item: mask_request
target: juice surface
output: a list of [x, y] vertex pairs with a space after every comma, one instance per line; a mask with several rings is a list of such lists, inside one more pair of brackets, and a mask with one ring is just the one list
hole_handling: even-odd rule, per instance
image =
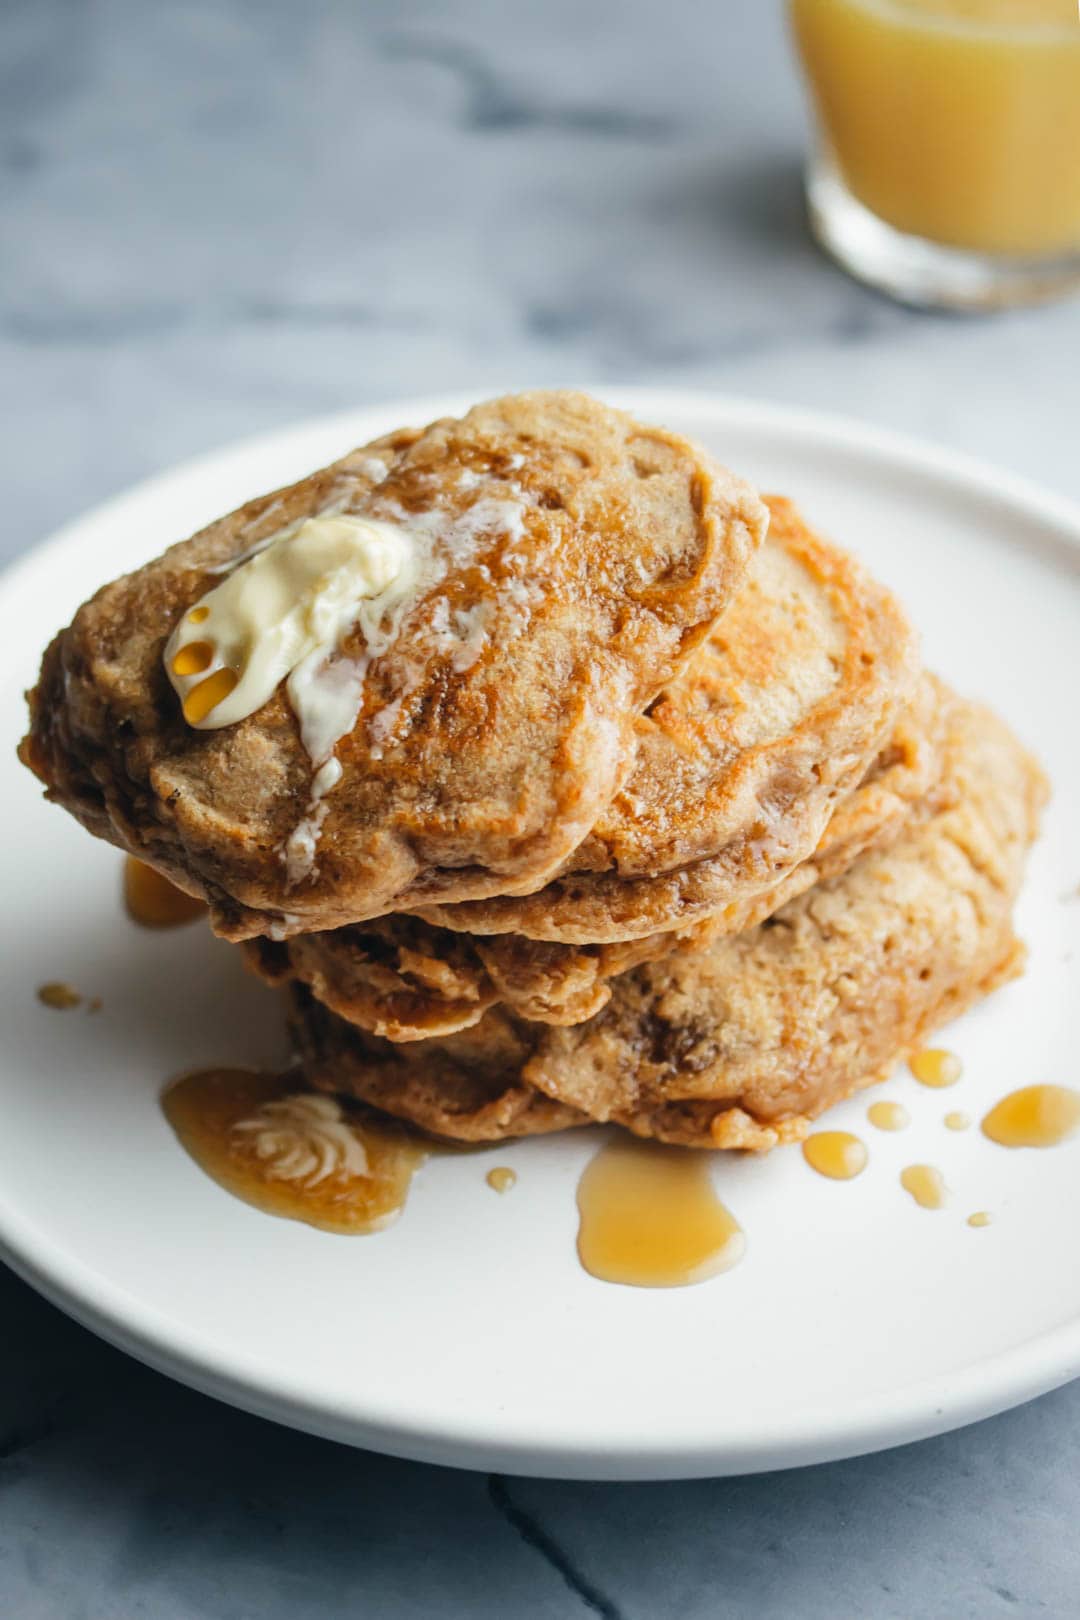
[[1075, 0], [791, 0], [791, 18], [826, 140], [849, 190], [874, 214], [900, 230], [947, 245], [994, 254], [1044, 256], [1080, 248], [1080, 21]]

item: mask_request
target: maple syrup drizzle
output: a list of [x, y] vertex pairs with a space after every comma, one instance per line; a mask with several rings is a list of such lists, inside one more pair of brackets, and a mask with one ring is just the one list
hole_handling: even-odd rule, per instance
[[239, 674], [231, 668], [223, 667], [208, 676], [189, 691], [182, 705], [185, 720], [192, 726], [198, 726], [220, 702], [229, 696], [239, 683]]
[[374, 1123], [334, 1097], [304, 1089], [296, 1074], [274, 1074], [242, 1069], [216, 1068], [184, 1074], [169, 1084], [161, 1097], [163, 1111], [183, 1147], [206, 1174], [232, 1195], [267, 1213], [304, 1222], [329, 1232], [352, 1235], [377, 1231], [391, 1223], [404, 1207], [412, 1177], [428, 1154], [424, 1145], [388, 1123]]
[[982, 1121], [982, 1131], [991, 1141], [1010, 1148], [1030, 1147], [1043, 1148], [1057, 1145], [1073, 1134], [1080, 1126], [1080, 1092], [1062, 1086], [1045, 1084], [1024, 1087], [1008, 1094], [995, 1105]]
[[70, 985], [63, 982], [55, 981], [42, 984], [36, 991], [37, 998], [45, 1006], [53, 1010], [69, 1010], [82, 1004], [83, 996]]
[[939, 1049], [926, 1049], [915, 1053], [909, 1058], [909, 1067], [913, 1075], [922, 1085], [935, 1089], [949, 1088], [961, 1078], [962, 1066], [959, 1058], [951, 1052]]
[[902, 1104], [889, 1100], [880, 1100], [871, 1104], [867, 1110], [868, 1121], [878, 1129], [891, 1132], [895, 1132], [906, 1128], [910, 1123], [910, 1116], [907, 1110]]
[[717, 1197], [710, 1177], [712, 1158], [703, 1152], [626, 1139], [603, 1146], [586, 1167], [578, 1184], [577, 1199], [579, 1214], [578, 1253], [584, 1269], [601, 1280], [641, 1287], [676, 1287], [701, 1282], [735, 1266], [745, 1254], [745, 1237], [738, 1223]]
[[948, 1200], [948, 1190], [940, 1171], [930, 1165], [917, 1164], [906, 1167], [900, 1174], [901, 1185], [912, 1197], [921, 1208], [935, 1210], [945, 1207]]
[[124, 904], [130, 918], [140, 926], [153, 929], [165, 929], [183, 925], [204, 914], [207, 908], [204, 902], [186, 894], [154, 869], [130, 855], [125, 861], [123, 883]]
[[499, 1194], [504, 1194], [513, 1188], [517, 1180], [517, 1173], [511, 1167], [500, 1166], [490, 1169], [485, 1178], [487, 1185]]
[[212, 644], [206, 641], [196, 641], [187, 644], [178, 651], [172, 662], [173, 672], [178, 675], [188, 676], [205, 672], [214, 660], [215, 650]]
[[802, 1144], [803, 1158], [818, 1173], [833, 1180], [849, 1180], [859, 1175], [866, 1167], [869, 1155], [866, 1147], [859, 1137], [844, 1131], [825, 1131], [812, 1134]]

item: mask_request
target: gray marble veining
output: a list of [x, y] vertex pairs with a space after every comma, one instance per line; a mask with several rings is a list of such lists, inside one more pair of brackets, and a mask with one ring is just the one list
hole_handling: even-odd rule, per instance
[[[391, 395], [572, 381], [682, 383], [839, 411], [966, 450], [1080, 497], [1080, 302], [982, 321], [916, 316], [857, 288], [817, 254], [805, 235], [798, 184], [804, 115], [774, 0], [549, 0], [542, 6], [494, 0], [315, 0], [9, 1], [0, 10], [0, 398], [4, 406], [5, 516], [0, 555], [12, 556], [88, 505], [183, 457], [294, 419]], [[481, 1478], [359, 1455], [234, 1413], [150, 1373], [91, 1338], [6, 1275], [0, 1283], [0, 1613], [16, 1620], [258, 1620], [349, 1615], [752, 1616], [767, 1620], [980, 1620], [1079, 1613], [1080, 1385], [962, 1433], [883, 1456], [761, 1479], [626, 1488]]]

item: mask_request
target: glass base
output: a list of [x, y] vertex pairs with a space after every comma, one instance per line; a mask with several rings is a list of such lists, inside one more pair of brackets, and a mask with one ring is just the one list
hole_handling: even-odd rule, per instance
[[977, 253], [948, 247], [896, 230], [878, 218], [852, 195], [828, 156], [813, 158], [807, 172], [806, 188], [811, 227], [820, 245], [852, 276], [902, 302], [920, 307], [974, 312], [1043, 302], [1080, 290], [1080, 251], [1048, 259], [1026, 259]]

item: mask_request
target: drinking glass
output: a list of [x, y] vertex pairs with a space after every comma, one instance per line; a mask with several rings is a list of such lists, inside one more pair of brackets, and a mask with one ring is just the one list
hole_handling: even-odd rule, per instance
[[818, 142], [806, 176], [811, 225], [820, 243], [849, 273], [908, 303], [974, 309], [1039, 301], [1080, 287], [1080, 13], [1077, 0], [789, 0], [790, 19], [816, 115]]

